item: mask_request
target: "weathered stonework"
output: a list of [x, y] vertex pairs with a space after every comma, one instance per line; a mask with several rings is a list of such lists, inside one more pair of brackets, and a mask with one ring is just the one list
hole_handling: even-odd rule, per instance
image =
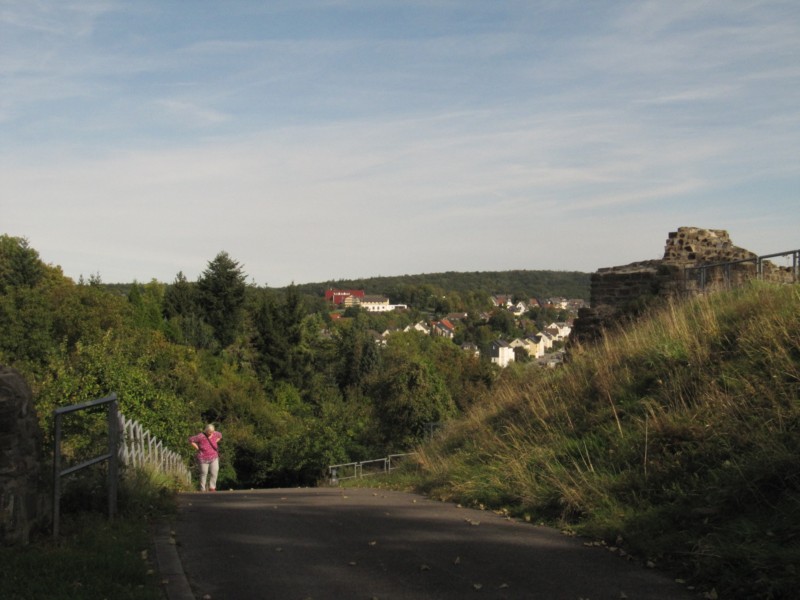
[[0, 447], [0, 540], [4, 545], [27, 544], [33, 529], [45, 525], [49, 518], [48, 500], [43, 486], [42, 434], [33, 406], [31, 390], [20, 374], [13, 369], [0, 365], [0, 438], [4, 441]]
[[[632, 315], [655, 299], [695, 293], [713, 291], [737, 285], [756, 276], [756, 254], [734, 245], [726, 231], [691, 227], [683, 227], [669, 234], [662, 259], [638, 262], [623, 266], [600, 269], [591, 276], [590, 307], [580, 310], [570, 337], [571, 342], [583, 342], [597, 339], [604, 328], [614, 324], [624, 317]], [[792, 281], [791, 270], [777, 267], [766, 260], [762, 264], [762, 279], [778, 282]], [[700, 272], [688, 268], [706, 266], [701, 284], [699, 278]], [[725, 262], [726, 266], [708, 267]], [[733, 264], [737, 261], [750, 261]]]

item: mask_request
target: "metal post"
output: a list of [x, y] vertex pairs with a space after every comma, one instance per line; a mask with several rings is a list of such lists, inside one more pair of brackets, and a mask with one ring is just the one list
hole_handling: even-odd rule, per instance
[[53, 469], [54, 475], [53, 498], [53, 537], [58, 538], [59, 532], [60, 510], [60, 483], [61, 461], [61, 454], [60, 450], [62, 434], [61, 421], [61, 415], [56, 413], [55, 418], [54, 453]]
[[109, 403], [108, 408], [107, 420], [108, 424], [108, 451], [109, 455], [108, 474], [108, 502], [109, 518], [113, 518], [116, 514], [117, 510], [118, 491], [119, 483], [118, 479], [119, 469], [119, 426], [118, 401], [115, 394], [111, 394], [113, 400]]

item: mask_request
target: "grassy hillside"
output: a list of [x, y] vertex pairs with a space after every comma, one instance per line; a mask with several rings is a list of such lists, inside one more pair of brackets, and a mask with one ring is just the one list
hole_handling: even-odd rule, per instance
[[578, 349], [572, 363], [554, 372], [531, 371], [503, 384], [490, 400], [447, 428], [430, 446], [421, 449], [421, 478], [415, 485], [434, 496], [499, 510], [537, 522], [546, 521], [607, 542], [641, 559], [667, 569], [704, 590], [709, 598], [794, 598], [800, 579], [800, 292], [799, 286], [779, 287], [760, 285], [671, 305], [626, 330], [609, 335], [597, 347]]

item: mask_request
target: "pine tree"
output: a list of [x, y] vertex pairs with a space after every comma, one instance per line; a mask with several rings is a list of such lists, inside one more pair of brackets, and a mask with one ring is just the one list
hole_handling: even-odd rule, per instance
[[226, 347], [234, 341], [240, 330], [243, 318], [246, 288], [246, 277], [239, 263], [231, 258], [224, 250], [213, 259], [197, 281], [198, 302], [203, 318], [214, 329], [214, 335], [222, 348]]

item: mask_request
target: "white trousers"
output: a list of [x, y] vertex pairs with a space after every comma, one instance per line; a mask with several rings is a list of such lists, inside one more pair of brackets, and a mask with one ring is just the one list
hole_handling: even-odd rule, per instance
[[210, 463], [200, 463], [200, 487], [201, 491], [207, 491], [206, 483], [208, 479], [208, 489], [213, 491], [216, 490], [217, 479], [219, 470], [219, 459], [217, 458]]

